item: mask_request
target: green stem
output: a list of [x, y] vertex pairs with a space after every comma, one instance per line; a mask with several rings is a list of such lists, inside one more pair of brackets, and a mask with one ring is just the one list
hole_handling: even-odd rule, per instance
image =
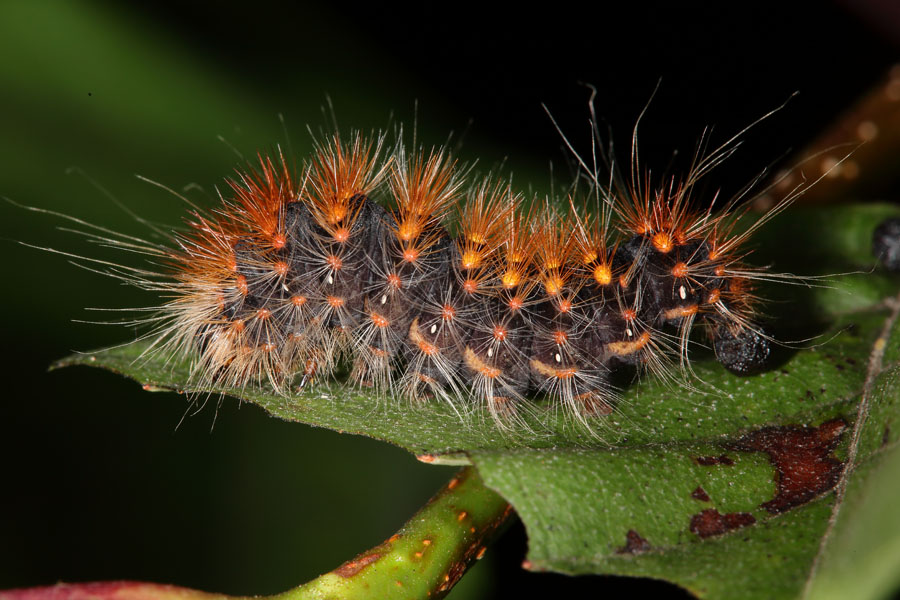
[[512, 509], [502, 498], [485, 486], [475, 469], [470, 467], [462, 470], [396, 534], [382, 544], [345, 563], [333, 571], [297, 588], [273, 597], [273, 600], [290, 600], [336, 598], [440, 598], [446, 594], [474, 561], [484, 554], [486, 546], [512, 514]]
[[[498, 495], [486, 487], [475, 469], [468, 467], [460, 471], [397, 533], [383, 543], [363, 553], [334, 570], [298, 587], [278, 595], [270, 596], [268, 600], [283, 600], [377, 598], [440, 598], [447, 594], [474, 561], [483, 555], [487, 545], [509, 520], [513, 513], [511, 507]], [[45, 587], [0, 591], [0, 600], [225, 600], [231, 597], [171, 586], [133, 582], [101, 582], [84, 584], [60, 584]]]

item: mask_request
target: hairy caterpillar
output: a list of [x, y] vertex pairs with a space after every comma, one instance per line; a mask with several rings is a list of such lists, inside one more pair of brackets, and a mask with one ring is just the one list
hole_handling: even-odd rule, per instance
[[721, 212], [697, 207], [692, 196], [697, 181], [734, 151], [736, 136], [705, 157], [698, 154], [687, 176], [652, 187], [634, 159], [631, 181], [614, 176], [604, 185], [597, 166], [582, 165], [588, 175], [590, 211], [578, 207], [586, 201], [573, 188], [565, 211], [549, 201], [529, 202], [506, 182], [493, 177], [474, 177], [443, 149], [408, 149], [401, 143], [387, 150], [384, 136], [336, 135], [321, 140], [301, 169], [293, 173], [283, 155], [264, 157], [229, 181], [229, 192], [215, 212], [191, 211], [186, 232], [173, 235], [174, 247], [122, 238], [115, 244], [152, 255], [166, 264], [164, 271], [118, 268], [113, 275], [169, 298], [150, 319], [151, 352], [192, 358], [192, 376], [198, 387], [242, 388], [259, 382], [282, 394], [332, 374], [340, 364], [349, 364], [354, 383], [418, 400], [439, 397], [460, 410], [482, 403], [501, 427], [539, 396], [581, 421], [610, 412], [616, 395], [609, 376], [623, 366], [668, 376], [674, 365], [689, 373], [688, 344], [694, 326], [703, 327], [719, 361], [734, 374], [750, 374], [765, 367], [771, 341], [756, 322], [753, 282], [763, 272], [743, 264], [745, 243], [755, 230], [790, 203], [793, 193], [746, 228], [735, 227], [744, 212], [733, 198]]

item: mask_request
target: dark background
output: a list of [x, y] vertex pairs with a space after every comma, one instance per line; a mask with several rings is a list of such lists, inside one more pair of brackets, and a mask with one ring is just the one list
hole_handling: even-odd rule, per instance
[[[765, 166], [804, 144], [882, 74], [897, 56], [897, 20], [878, 3], [740, 3], [635, 3], [635, 8], [574, 8], [559, 2], [506, 12], [475, 5], [448, 5], [409, 13], [374, 2], [364, 8], [284, 5], [257, 0], [211, 7], [194, 1], [129, 7], [110, 2], [6, 2], [0, 8], [0, 193], [16, 202], [61, 211], [119, 231], [148, 234], [81, 174], [65, 174], [74, 165], [141, 216], [177, 225], [184, 209], [173, 196], [133, 177], [136, 172], [211, 204], [215, 186], [241, 162], [232, 147], [247, 157], [282, 143], [302, 155], [310, 146], [306, 127], [328, 126], [320, 109], [330, 97], [341, 128], [377, 129], [416, 122], [421, 141], [441, 144], [451, 132], [463, 158], [514, 173], [518, 185], [546, 191], [551, 177], [564, 182], [571, 165], [542, 106], [543, 102], [581, 149], [587, 141], [588, 92], [583, 83], [597, 86], [596, 109], [625, 155], [632, 126], [661, 80], [641, 130], [642, 161], [666, 169], [676, 148], [689, 157], [704, 126], [712, 125], [720, 142], [799, 91], [786, 108], [747, 135], [746, 147], [713, 176], [715, 185], [734, 192]], [[228, 400], [190, 415], [183, 396], [143, 393], [135, 383], [83, 368], [46, 373], [47, 364], [68, 353], [129, 340], [128, 328], [72, 322], [76, 320], [113, 320], [116, 314], [84, 312], [85, 307], [147, 306], [155, 301], [108, 278], [75, 268], [63, 257], [21, 247], [15, 239], [93, 257], [123, 258], [56, 228], [62, 221], [5, 205], [0, 208], [0, 246], [6, 258], [2, 279], [4, 352], [0, 431], [0, 588], [103, 579], [152, 580], [231, 594], [274, 594], [313, 577], [390, 536], [453, 471], [421, 464], [403, 451], [374, 441], [269, 419], [257, 409]], [[500, 542], [454, 592], [454, 597], [491, 597], [515, 593], [612, 594], [618, 590], [681, 594], [663, 582], [527, 574], [518, 568], [526, 548], [520, 527]]]

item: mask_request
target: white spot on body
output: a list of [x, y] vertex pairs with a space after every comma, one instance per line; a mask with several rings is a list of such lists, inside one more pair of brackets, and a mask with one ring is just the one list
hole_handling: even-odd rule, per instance
[[326, 279], [326, 283], [330, 285], [334, 283], [334, 279], [332, 274], [329, 274]]
[[437, 325], [435, 324], [433, 324], [430, 329], [430, 333], [433, 334], [435, 333], [437, 329]]
[[384, 296], [383, 294], [380, 300], [380, 304], [382, 305], [386, 304], [387, 300], [387, 298], [386, 293]]
[[631, 329], [630, 328], [626, 328], [626, 333], [628, 337], [632, 337], [633, 335], [633, 333]]
[[494, 352], [493, 348], [488, 348], [487, 353], [487, 355], [489, 358], [493, 357]]
[[685, 286], [681, 285], [679, 289], [679, 295], [682, 300], [685, 300], [687, 296], [686, 290]]
[[561, 363], [561, 355], [558, 353], [556, 353], [554, 357], [557, 363]]

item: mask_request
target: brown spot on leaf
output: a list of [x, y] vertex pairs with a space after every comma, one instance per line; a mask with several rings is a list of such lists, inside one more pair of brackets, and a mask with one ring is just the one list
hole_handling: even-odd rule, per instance
[[697, 500], [705, 502], [710, 502], [711, 500], [709, 496], [706, 491], [701, 487], [703, 486], [699, 486], [691, 493], [691, 497]]
[[369, 565], [377, 561], [382, 555], [378, 553], [373, 553], [360, 556], [343, 564], [334, 571], [338, 576], [346, 578], [353, 577]]
[[626, 545], [616, 550], [616, 554], [640, 554], [649, 551], [651, 547], [648, 541], [642, 537], [639, 533], [632, 529], [626, 533]]
[[749, 433], [730, 446], [736, 450], [765, 452], [776, 471], [776, 496], [760, 506], [772, 514], [778, 514], [805, 503], [833, 488], [839, 480], [844, 464], [831, 455], [848, 423], [839, 418], [824, 423], [818, 427], [796, 426], [768, 427]]
[[754, 524], [757, 520], [749, 513], [740, 512], [721, 514], [717, 509], [706, 509], [697, 514], [692, 517], [689, 528], [691, 532], [702, 538], [723, 534], [727, 532]]
[[724, 454], [717, 457], [715, 456], [704, 456], [696, 457], [695, 460], [698, 465], [705, 466], [725, 465], [730, 466], [734, 465], [734, 460]]

